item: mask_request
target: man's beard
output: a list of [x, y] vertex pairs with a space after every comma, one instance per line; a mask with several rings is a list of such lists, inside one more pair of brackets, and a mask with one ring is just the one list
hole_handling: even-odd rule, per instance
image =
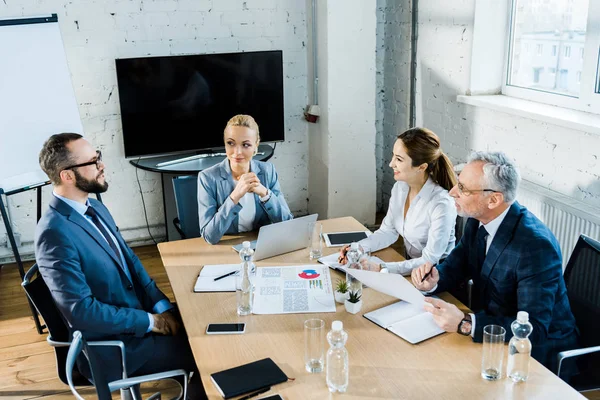
[[75, 185], [78, 189], [87, 193], [102, 193], [106, 192], [108, 188], [108, 183], [105, 181], [103, 185], [98, 181], [98, 177], [103, 173], [103, 171], [99, 171], [96, 179], [92, 180], [85, 179], [76, 169], [73, 169], [74, 174], [76, 179], [75, 180]]

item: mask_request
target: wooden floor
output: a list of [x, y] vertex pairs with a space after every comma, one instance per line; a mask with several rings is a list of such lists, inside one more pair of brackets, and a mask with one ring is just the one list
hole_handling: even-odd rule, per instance
[[[67, 386], [60, 381], [57, 376], [53, 349], [45, 341], [47, 335], [38, 335], [26, 301], [26, 296], [20, 285], [20, 278], [16, 265], [4, 265], [0, 271], [0, 399], [72, 399], [73, 397]], [[173, 294], [156, 246], [145, 246], [134, 249], [149, 273], [155, 280], [162, 291], [173, 301]], [[175, 396], [178, 391], [171, 382], [167, 381], [142, 387], [144, 398], [160, 389], [167, 398]], [[83, 388], [80, 392], [87, 400], [96, 398], [93, 389]], [[600, 390], [583, 394], [589, 399], [600, 400]], [[27, 263], [26, 269], [33, 263]]]

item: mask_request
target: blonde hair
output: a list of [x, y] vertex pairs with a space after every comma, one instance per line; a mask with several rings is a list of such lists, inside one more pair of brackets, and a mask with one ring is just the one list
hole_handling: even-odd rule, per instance
[[238, 114], [231, 118], [227, 123], [225, 130], [231, 126], [240, 126], [248, 128], [255, 131], [257, 135], [257, 143], [260, 142], [260, 136], [259, 129], [258, 125], [252, 116], [242, 114]]

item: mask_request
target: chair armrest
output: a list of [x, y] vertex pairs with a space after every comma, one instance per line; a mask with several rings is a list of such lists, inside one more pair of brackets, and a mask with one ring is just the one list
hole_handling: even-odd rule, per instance
[[71, 344], [71, 342], [67, 342], [57, 341], [53, 340], [51, 336], [49, 335], [48, 335], [46, 341], [47, 339], [48, 344], [53, 347], [69, 347]]
[[183, 399], [187, 397], [188, 372], [182, 369], [172, 370], [163, 372], [122, 379], [115, 381], [109, 383], [109, 388], [111, 392], [121, 389], [126, 388], [146, 382], [154, 381], [164, 379], [180, 376], [184, 377], [183, 394]]
[[122, 372], [123, 379], [127, 379], [126, 360], [126, 355], [124, 343], [122, 341], [113, 340], [109, 341], [91, 341], [87, 342], [87, 346], [115, 346], [120, 348], [121, 354], [122, 366], [123, 374]]
[[560, 373], [563, 360], [565, 359], [593, 353], [600, 352], [600, 346], [595, 346], [591, 347], [570, 350], [559, 352], [557, 356], [558, 361], [558, 365], [557, 376], [560, 377]]

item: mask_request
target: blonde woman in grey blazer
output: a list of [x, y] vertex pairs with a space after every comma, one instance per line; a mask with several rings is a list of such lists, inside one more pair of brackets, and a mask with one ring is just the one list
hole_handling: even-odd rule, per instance
[[291, 219], [292, 215], [281, 191], [277, 173], [271, 163], [252, 160], [257, 151], [260, 140], [258, 125], [252, 117], [247, 115], [236, 115], [228, 121], [224, 134], [225, 147], [227, 158], [222, 162], [199, 173], [198, 178], [198, 201], [200, 233], [207, 243], [214, 244], [219, 242], [223, 235], [254, 230], [264, 225]]

